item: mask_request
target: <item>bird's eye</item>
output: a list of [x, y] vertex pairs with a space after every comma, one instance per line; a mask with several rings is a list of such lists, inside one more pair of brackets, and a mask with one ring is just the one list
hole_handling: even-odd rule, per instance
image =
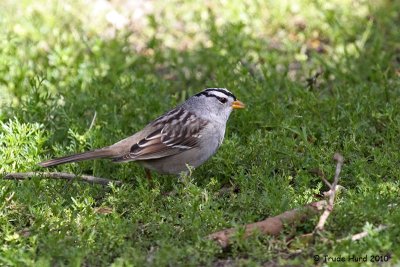
[[227, 98], [219, 97], [218, 96], [218, 100], [222, 103], [223, 103], [223, 104], [227, 102]]

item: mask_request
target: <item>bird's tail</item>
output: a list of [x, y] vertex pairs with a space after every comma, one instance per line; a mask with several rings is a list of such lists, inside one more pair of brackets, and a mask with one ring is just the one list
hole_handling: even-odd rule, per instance
[[104, 149], [100, 149], [81, 153], [63, 157], [53, 159], [42, 162], [39, 163], [40, 166], [45, 167], [49, 167], [58, 165], [72, 162], [76, 162], [93, 159], [103, 158], [107, 158], [115, 156], [113, 150], [109, 148], [102, 148]]

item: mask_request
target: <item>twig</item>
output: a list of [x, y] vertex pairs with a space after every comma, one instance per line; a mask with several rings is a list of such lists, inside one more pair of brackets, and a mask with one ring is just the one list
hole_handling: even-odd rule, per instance
[[[370, 234], [366, 231], [364, 231], [362, 232], [357, 234], [344, 238], [337, 240], [340, 242], [347, 240], [356, 241], [368, 236]], [[378, 233], [379, 232], [388, 228], [390, 226], [381, 224], [373, 230]]]
[[14, 179], [17, 180], [21, 180], [28, 179], [34, 176], [39, 176], [44, 178], [59, 179], [74, 180], [75, 178], [79, 178], [78, 181], [81, 181], [93, 184], [110, 185], [108, 184], [113, 183], [119, 185], [123, 183], [120, 181], [109, 180], [109, 179], [98, 177], [87, 175], [77, 175], [68, 173], [58, 172], [27, 172], [25, 173], [12, 173], [6, 174], [3, 178], [3, 179], [10, 180]]
[[[351, 237], [351, 240], [354, 241], [359, 240], [367, 236], [368, 236], [368, 232], [364, 231], [363, 232], [356, 234]], [[378, 227], [374, 229], [374, 231], [379, 232], [389, 227], [384, 225], [379, 225]]]
[[318, 169], [313, 169], [308, 172], [310, 173], [320, 177], [325, 184], [330, 188], [332, 187], [331, 183], [328, 181], [327, 180], [325, 175], [323, 171], [317, 168]]
[[330, 181], [326, 181], [328, 180], [324, 177], [321, 177], [322, 181], [330, 188], [332, 188], [332, 185], [328, 182]]
[[341, 154], [337, 153], [335, 153], [334, 158], [337, 164], [336, 163], [336, 168], [334, 180], [331, 187], [330, 192], [331, 192], [329, 196], [328, 204], [326, 208], [321, 216], [317, 225], [315, 229], [315, 231], [322, 230], [324, 229], [324, 224], [325, 226], [326, 221], [333, 209], [335, 197], [336, 192], [339, 179], [339, 176], [344, 162], [344, 158]]
[[[312, 214], [324, 209], [327, 204], [325, 200], [311, 203], [300, 209], [296, 209], [288, 211], [273, 217], [266, 218], [265, 220], [245, 225], [245, 229], [244, 238], [248, 237], [252, 234], [257, 231], [261, 232], [263, 234], [277, 236], [283, 229], [285, 224], [292, 224], [296, 222], [302, 221], [308, 218]], [[234, 228], [230, 228], [210, 234], [207, 238], [218, 242], [220, 246], [224, 248], [228, 246], [232, 237], [233, 237], [238, 230]]]
[[[323, 192], [323, 196], [328, 199], [332, 194], [332, 192], [333, 194], [332, 189], [328, 189], [330, 190]], [[340, 191], [346, 188], [342, 187], [344, 186], [339, 185], [338, 184], [335, 188], [335, 193]]]
[[[324, 210], [314, 231], [314, 233], [318, 230], [323, 230], [325, 223], [333, 208], [336, 191], [340, 189], [341, 185], [338, 185], [339, 177], [344, 161], [343, 156], [338, 153], [335, 153], [334, 158], [337, 164], [333, 183], [331, 185], [324, 177], [324, 175], [321, 176], [326, 184], [330, 186], [330, 190], [326, 194], [329, 198], [328, 202], [324, 200], [311, 203], [300, 209], [290, 210], [276, 216], [267, 218], [265, 220], [245, 225], [244, 228], [244, 238], [248, 237], [255, 232], [258, 231], [263, 234], [268, 235], [273, 235], [275, 236], [280, 234], [285, 224], [289, 223], [289, 224], [305, 220], [309, 217], [310, 213], [315, 213]], [[232, 238], [238, 230], [234, 228], [226, 229], [208, 235], [207, 238], [218, 242], [221, 247], [226, 248], [230, 243]], [[311, 233], [303, 236], [311, 237], [315, 235]]]
[[86, 131], [89, 132], [95, 124], [95, 122], [97, 117], [97, 113], [95, 110], [94, 115], [92, 119], [91, 123], [88, 130]]
[[[355, 241], [359, 240], [368, 236], [370, 234], [366, 231], [364, 231], [359, 233], [358, 233], [348, 237], [337, 240], [339, 242], [345, 241], [346, 240], [350, 240]], [[372, 231], [379, 232], [388, 228], [390, 227], [387, 225], [380, 225]]]

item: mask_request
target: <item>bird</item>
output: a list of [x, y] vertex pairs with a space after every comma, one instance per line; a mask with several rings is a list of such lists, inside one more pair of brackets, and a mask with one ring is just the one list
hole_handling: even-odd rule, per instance
[[235, 95], [225, 88], [207, 88], [202, 91], [190, 97], [186, 101], [152, 121], [140, 131], [112, 145], [90, 151], [48, 160], [38, 163], [42, 167], [50, 167], [62, 164], [87, 160], [108, 158], [115, 162], [136, 162], [145, 167], [147, 176], [151, 179], [150, 170], [162, 174], [171, 174], [178, 175], [188, 172], [188, 166], [195, 168], [201, 165], [216, 153], [223, 141], [227, 122], [231, 113], [235, 109], [245, 109], [245, 104], [237, 99]]

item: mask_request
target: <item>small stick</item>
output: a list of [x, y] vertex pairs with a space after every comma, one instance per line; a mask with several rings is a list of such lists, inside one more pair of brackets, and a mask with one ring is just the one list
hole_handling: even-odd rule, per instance
[[97, 117], [97, 113], [95, 110], [94, 115], [93, 117], [90, 125], [88, 131], [89, 132], [95, 124], [95, 122]]
[[310, 173], [320, 177], [325, 184], [330, 188], [332, 187], [331, 183], [328, 181], [327, 180], [323, 171], [319, 169], [313, 169], [309, 171]]
[[332, 185], [328, 182], [330, 181], [326, 181], [328, 180], [324, 177], [321, 177], [322, 181], [330, 188], [332, 188]]
[[10, 180], [14, 179], [17, 180], [22, 180], [31, 178], [33, 176], [38, 176], [46, 178], [57, 179], [64, 179], [72, 181], [72, 180], [76, 178], [81, 178], [77, 180], [93, 184], [109, 185], [110, 183], [114, 183], [118, 185], [122, 184], [122, 182], [120, 181], [109, 180], [109, 179], [98, 177], [87, 175], [77, 175], [68, 173], [58, 172], [27, 172], [25, 173], [10, 173], [5, 175], [3, 179]]
[[[359, 233], [352, 236], [351, 235], [351, 240], [354, 241], [359, 240], [367, 236], [368, 236], [368, 232], [364, 231], [364, 232]], [[379, 232], [383, 230], [388, 228], [388, 226], [384, 225], [379, 225], [378, 227], [374, 229], [377, 232]]]
[[[337, 240], [339, 242], [345, 241], [347, 240], [356, 241], [366, 237], [369, 235], [367, 231], [363, 231], [363, 232], [358, 233], [348, 237]], [[372, 230], [376, 231], [374, 232], [379, 232], [384, 230], [390, 227], [391, 226], [385, 225], [379, 225], [379, 226]]]
[[339, 176], [344, 162], [344, 157], [340, 154], [335, 152], [334, 159], [337, 163], [336, 167], [335, 176], [330, 191], [331, 192], [329, 196], [328, 204], [326, 208], [321, 216], [317, 225], [315, 229], [315, 231], [319, 230], [323, 230], [325, 225], [326, 221], [333, 209], [336, 191], [337, 189], [337, 185], [339, 180]]
[[[244, 226], [245, 233], [244, 234], [244, 238], [250, 237], [253, 233], [258, 231], [265, 235], [271, 235], [275, 236], [279, 235], [284, 228], [284, 224], [293, 224], [304, 220], [310, 217], [311, 214], [317, 213], [324, 208], [327, 204], [325, 200], [314, 202], [309, 204], [305, 206], [301, 209], [296, 209], [290, 210], [276, 216], [267, 218], [265, 220], [245, 225]], [[216, 241], [222, 248], [226, 248], [231, 242], [232, 237], [237, 233], [237, 229], [233, 228], [229, 228], [211, 234], [207, 236], [207, 238]]]

